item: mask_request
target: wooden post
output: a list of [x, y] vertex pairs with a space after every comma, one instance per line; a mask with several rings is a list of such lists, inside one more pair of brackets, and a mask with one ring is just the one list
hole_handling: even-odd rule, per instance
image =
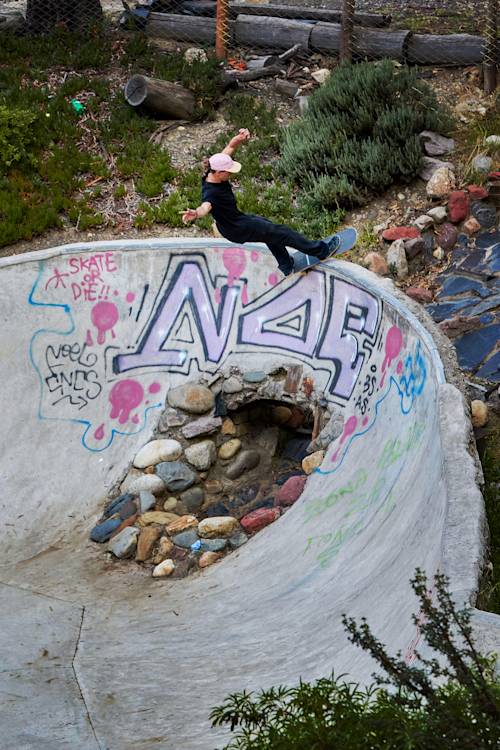
[[341, 61], [352, 62], [353, 52], [353, 28], [354, 22], [355, 0], [342, 0], [342, 27], [341, 40], [340, 59]]
[[217, 59], [222, 60], [226, 59], [227, 53], [228, 27], [229, 5], [229, 0], [217, 0], [216, 15], [216, 31], [215, 50]]
[[486, 22], [485, 29], [485, 43], [483, 63], [484, 83], [484, 90], [486, 94], [490, 94], [495, 91], [497, 84], [497, 75], [498, 55], [497, 44], [498, 28], [497, 24], [498, 10], [498, 0], [487, 0]]

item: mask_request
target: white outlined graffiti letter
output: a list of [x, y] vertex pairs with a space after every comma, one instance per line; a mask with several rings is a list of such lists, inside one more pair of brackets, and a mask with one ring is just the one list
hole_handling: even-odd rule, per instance
[[123, 372], [138, 368], [152, 366], [182, 366], [188, 357], [188, 348], [163, 347], [171, 335], [172, 330], [187, 302], [190, 307], [191, 318], [199, 334], [204, 349], [205, 361], [218, 362], [225, 348], [239, 292], [239, 286], [223, 287], [216, 315], [212, 301], [213, 289], [208, 290], [203, 272], [197, 262], [184, 262], [178, 266], [165, 293], [160, 296], [140, 342], [136, 353], [118, 355], [114, 361], [114, 372]]
[[330, 278], [331, 291], [327, 316], [328, 323], [318, 349], [317, 359], [329, 359], [336, 365], [330, 389], [331, 394], [347, 400], [351, 395], [357, 380], [365, 355], [357, 338], [353, 333], [365, 334], [371, 338], [375, 335], [379, 313], [379, 306], [376, 298], [362, 289], [341, 280]]

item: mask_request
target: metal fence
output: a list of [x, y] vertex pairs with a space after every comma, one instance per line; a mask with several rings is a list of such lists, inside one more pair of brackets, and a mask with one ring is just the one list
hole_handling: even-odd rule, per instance
[[214, 47], [218, 58], [238, 60], [242, 69], [249, 64], [251, 55], [266, 59], [250, 65], [254, 72], [257, 66], [280, 65], [279, 55], [299, 44], [305, 52], [333, 58], [356, 60], [390, 58], [402, 64], [416, 64], [420, 66], [481, 66], [486, 93], [491, 93], [496, 87], [499, 50], [497, 30], [498, 0], [429, 0], [424, 4], [386, 0], [341, 0], [337, 3], [315, 3], [310, 0], [178, 0], [147, 0], [135, 3], [130, 0], [0, 0], [0, 29], [15, 28], [33, 33], [47, 33], [52, 28], [62, 25], [76, 30], [105, 17], [122, 28], [139, 27], [150, 37], [166, 39], [192, 46]]

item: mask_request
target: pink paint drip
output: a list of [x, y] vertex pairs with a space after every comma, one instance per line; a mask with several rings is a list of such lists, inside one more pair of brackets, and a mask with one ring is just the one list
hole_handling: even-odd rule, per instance
[[345, 422], [343, 432], [341, 436], [339, 445], [331, 460], [333, 462], [335, 462], [338, 456], [340, 450], [343, 444], [349, 436], [353, 434], [357, 426], [358, 422], [357, 417], [352, 416]]
[[392, 326], [388, 331], [385, 344], [385, 357], [382, 364], [382, 379], [380, 385], [381, 389], [383, 387], [387, 370], [390, 368], [392, 362], [399, 354], [403, 345], [403, 338], [401, 330], [396, 326]]
[[223, 256], [223, 263], [228, 273], [228, 286], [231, 287], [236, 279], [240, 277], [244, 270], [246, 264], [245, 251], [241, 248], [228, 247], [224, 249]]
[[363, 420], [362, 421], [362, 425], [365, 426], [368, 422], [369, 421], [368, 416], [365, 416]]
[[98, 441], [102, 440], [104, 437], [104, 424], [102, 424], [95, 430], [94, 434], [94, 438]]
[[87, 331], [86, 338], [85, 342], [88, 347], [93, 346], [93, 340], [91, 331], [88, 329]]
[[254, 250], [252, 250], [250, 254], [251, 260], [253, 262], [257, 262], [259, 255], [258, 251]]
[[114, 290], [113, 294], [115, 295], [113, 296], [117, 296], [119, 295], [119, 291], [118, 290]]
[[109, 400], [112, 406], [110, 417], [115, 420], [117, 417], [120, 424], [125, 424], [128, 420], [130, 416], [130, 412], [141, 403], [144, 395], [144, 391], [140, 383], [130, 379], [126, 379], [115, 384], [111, 390], [109, 396]]
[[128, 292], [126, 296], [126, 300], [128, 303], [132, 303], [135, 299], [135, 294], [132, 292]]
[[403, 362], [400, 360], [399, 359], [396, 370], [398, 374], [401, 374], [403, 370]]
[[113, 328], [119, 317], [117, 306], [112, 303], [103, 301], [98, 303], [91, 309], [91, 319], [97, 330], [97, 340], [98, 344], [105, 344], [106, 332], [110, 329], [114, 339], [115, 335]]
[[216, 304], [218, 304], [218, 306], [221, 302], [221, 292], [220, 288], [216, 287], [214, 291], [214, 296]]
[[278, 278], [277, 274], [273, 272], [274, 273], [269, 274], [268, 279], [269, 284], [273, 286], [277, 284], [278, 282]]
[[247, 286], [248, 285], [244, 284], [241, 295], [242, 303], [244, 306], [248, 304], [248, 293]]
[[158, 393], [161, 389], [161, 384], [157, 382], [153, 382], [148, 388], [148, 392], [152, 394]]
[[137, 414], [132, 417], [132, 421], [134, 424], [138, 424], [139, 422], [139, 417]]

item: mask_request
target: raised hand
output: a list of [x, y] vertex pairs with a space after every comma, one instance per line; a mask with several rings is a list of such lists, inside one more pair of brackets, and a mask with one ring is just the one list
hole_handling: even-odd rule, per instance
[[182, 214], [182, 219], [185, 224], [186, 224], [197, 219], [198, 218], [198, 214], [196, 209], [186, 209]]
[[250, 133], [248, 129], [244, 128], [240, 128], [238, 134], [234, 137], [239, 141], [237, 142], [242, 143], [249, 140], [250, 138]]

